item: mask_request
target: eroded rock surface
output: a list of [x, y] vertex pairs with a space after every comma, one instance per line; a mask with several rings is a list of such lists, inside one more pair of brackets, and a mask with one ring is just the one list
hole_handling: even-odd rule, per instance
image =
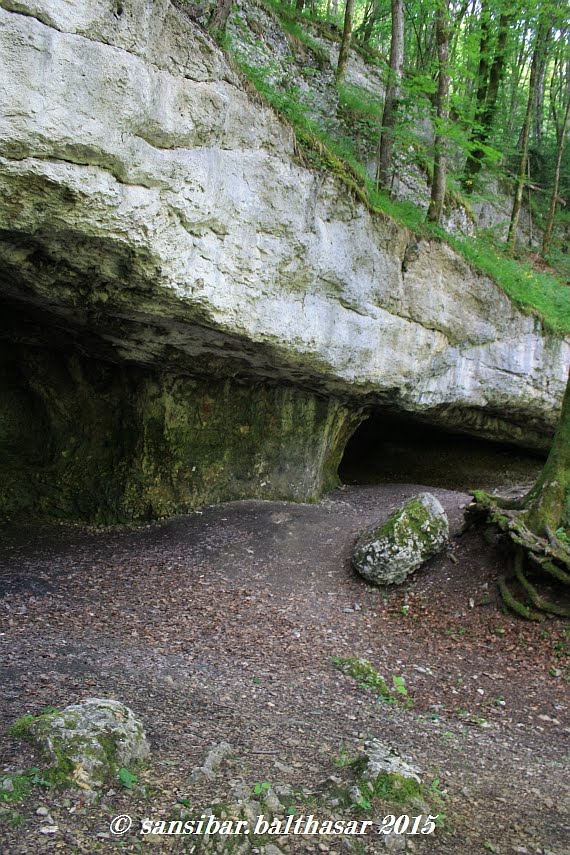
[[95, 789], [113, 780], [119, 769], [147, 758], [150, 752], [142, 724], [128, 707], [118, 701], [95, 698], [90, 698], [78, 704], [71, 705], [60, 711], [49, 712], [29, 720], [23, 719], [16, 725], [18, 734], [34, 743], [60, 775], [84, 789]]
[[[476, 273], [445, 244], [414, 240], [406, 229], [374, 217], [335, 179], [299, 165], [290, 129], [251, 97], [210, 38], [168, 0], [70, 3], [63, 0], [0, 0], [0, 297], [20, 319], [4, 340], [1, 392], [9, 455], [3, 455], [3, 510], [31, 509], [101, 520], [154, 517], [223, 498], [250, 496], [313, 499], [330, 484], [344, 444], [365, 406], [387, 407], [452, 428], [539, 449], [549, 445], [570, 363], [570, 344], [544, 332], [538, 320], [520, 312], [491, 280]], [[259, 437], [256, 460], [234, 476], [234, 451], [226, 445], [225, 430], [232, 436]], [[301, 424], [303, 454], [276, 454], [285, 427]], [[20, 424], [38, 426], [26, 450], [17, 438]], [[106, 433], [111, 412], [122, 422]], [[111, 385], [98, 379], [106, 372], [114, 375]]]
[[408, 759], [404, 759], [396, 750], [377, 739], [367, 741], [365, 747], [366, 751], [365, 758], [366, 762], [363, 773], [363, 778], [374, 781], [381, 774], [398, 775], [405, 778], [410, 778], [421, 784], [422, 770]]
[[353, 551], [352, 562], [357, 572], [369, 581], [379, 585], [401, 583], [415, 570], [440, 551], [449, 539], [449, 523], [443, 507], [437, 498], [428, 492], [419, 494], [408, 501], [385, 522], [366, 531], [360, 536]]

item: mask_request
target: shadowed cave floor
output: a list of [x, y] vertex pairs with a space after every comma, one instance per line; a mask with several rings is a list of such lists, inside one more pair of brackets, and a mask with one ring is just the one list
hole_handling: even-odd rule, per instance
[[[17, 525], [3, 528], [0, 552], [1, 729], [26, 712], [38, 713], [45, 705], [60, 707], [94, 695], [124, 700], [143, 719], [153, 750], [150, 767], [143, 777], [147, 793], [117, 789], [95, 804], [39, 788], [17, 809], [20, 823], [15, 829], [6, 814], [0, 829], [0, 853], [148, 851], [135, 829], [120, 840], [109, 837], [108, 819], [119, 813], [170, 819], [180, 808], [179, 799], [190, 799], [193, 815], [227, 798], [231, 781], [285, 783], [314, 793], [328, 776], [339, 774], [335, 761], [345, 753], [356, 756], [366, 737], [377, 736], [411, 757], [445, 793], [445, 826], [432, 836], [407, 838], [408, 851], [441, 853], [538, 852], [560, 855], [569, 851], [567, 790], [568, 690], [563, 623], [553, 619], [537, 627], [501, 613], [493, 584], [501, 560], [477, 533], [468, 533], [398, 590], [372, 590], [350, 572], [349, 557], [355, 534], [420, 489], [411, 483], [340, 488], [316, 506], [250, 501], [232, 503], [136, 529], [99, 532], [78, 527]], [[387, 678], [403, 676], [414, 704], [411, 710], [381, 702], [331, 665], [333, 656], [362, 656]], [[225, 740], [233, 746], [236, 757], [223, 765], [213, 783], [189, 784], [191, 769], [202, 763], [211, 744]], [[330, 837], [322, 844], [309, 838], [283, 837], [273, 840], [283, 852], [348, 852], [342, 841]], [[31, 753], [5, 734], [0, 741], [0, 770], [9, 771], [36, 765]], [[432, 488], [445, 506], [454, 534], [460, 528], [466, 493]], [[47, 806], [59, 829], [54, 835], [41, 834], [40, 806]], [[161, 838], [163, 851], [192, 851], [181, 838]], [[382, 839], [365, 839], [366, 851], [382, 851]], [[324, 819], [331, 811], [319, 806], [311, 809]]]

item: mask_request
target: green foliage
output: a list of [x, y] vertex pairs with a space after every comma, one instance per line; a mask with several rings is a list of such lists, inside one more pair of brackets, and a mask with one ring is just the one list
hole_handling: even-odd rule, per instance
[[36, 717], [30, 714], [26, 714], [15, 721], [10, 727], [8, 731], [9, 735], [15, 738], [25, 740], [29, 739], [29, 727], [36, 719]]
[[[570, 292], [565, 282], [555, 275], [533, 269], [531, 265], [508, 257], [501, 247], [486, 240], [454, 236], [435, 226], [426, 223], [423, 210], [410, 202], [397, 202], [376, 188], [363, 163], [362, 146], [374, 149], [378, 140], [382, 103], [362, 87], [344, 84], [338, 87], [339, 114], [348, 130], [344, 136], [326, 130], [326, 117], [317, 119], [299, 91], [277, 82], [283, 75], [278, 66], [254, 67], [234, 46], [235, 57], [243, 73], [270, 105], [294, 127], [302, 161], [313, 168], [333, 172], [373, 213], [391, 218], [421, 237], [445, 241], [455, 248], [474, 268], [485, 273], [498, 283], [520, 308], [539, 317], [546, 327], [558, 335], [570, 333]], [[472, 26], [457, 33], [452, 60], [460, 69], [453, 81], [451, 118], [444, 120], [441, 126], [457, 164], [464, 164], [465, 156], [476, 147], [482, 151], [486, 167], [499, 176], [505, 165], [505, 140], [512, 137], [511, 131], [499, 146], [500, 135], [495, 134], [485, 141], [474, 142], [471, 134], [477, 123], [474, 96], [478, 70], [479, 22], [471, 21]], [[431, 151], [418, 135], [417, 125], [426, 116], [433, 120], [434, 66], [423, 61], [414, 66], [408, 62], [400, 98], [400, 110], [395, 131], [396, 149], [405, 160], [414, 160], [431, 179]], [[261, 0], [262, 5], [277, 15], [284, 29], [295, 42], [311, 50], [320, 63], [328, 64], [320, 47], [308, 30], [308, 15], [278, 0]], [[470, 217], [471, 211], [459, 189], [460, 172], [449, 171], [446, 195], [446, 207], [463, 206]], [[428, 29], [433, 25], [435, 5], [421, 9], [420, 19]], [[567, 276], [570, 271], [567, 258], [557, 251], [554, 242], [550, 258], [557, 259]], [[364, 7], [356, 3], [355, 28], [361, 23]], [[325, 18], [325, 8], [316, 4], [313, 19]], [[323, 35], [331, 31], [329, 22], [317, 27]], [[415, 40], [407, 38], [407, 50], [416, 51]], [[304, 77], [310, 76], [311, 66], [305, 68]], [[501, 114], [501, 121], [513, 120]], [[491, 41], [497, 37], [494, 30]]]
[[418, 799], [422, 797], [422, 787], [420, 783], [413, 778], [404, 776], [394, 773], [380, 773], [377, 777], [373, 785], [373, 794], [385, 801], [396, 804], [401, 805], [409, 804], [413, 799]]
[[3, 776], [4, 781], [9, 781], [9, 785], [12, 789], [0, 789], [0, 802], [7, 803], [16, 803], [24, 800], [29, 795], [32, 786], [29, 774], [20, 774], [18, 775], [9, 775]]
[[372, 691], [384, 700], [392, 700], [392, 696], [389, 688], [386, 682], [368, 661], [354, 657], [334, 657], [333, 664], [343, 673], [349, 675], [358, 681], [360, 687], [367, 689]]
[[125, 767], [121, 767], [117, 773], [118, 780], [122, 787], [130, 790], [138, 781], [138, 776]]
[[401, 701], [408, 707], [414, 704], [406, 687], [404, 678], [399, 676], [392, 676], [392, 688], [386, 681], [367, 660], [354, 657], [335, 657], [332, 661], [336, 668], [342, 672], [354, 678], [358, 682], [360, 687], [373, 693], [386, 703], [393, 704]]
[[358, 760], [353, 763], [354, 769], [357, 773], [357, 785], [360, 795], [353, 801], [353, 805], [366, 813], [377, 812], [381, 806], [385, 809], [387, 805], [396, 811], [412, 813], [417, 807], [418, 803], [428, 803], [430, 812], [437, 811], [435, 825], [440, 828], [445, 826], [445, 815], [441, 810], [447, 797], [446, 791], [441, 789], [439, 779], [435, 778], [431, 785], [423, 784], [414, 777], [410, 777], [394, 772], [380, 772], [373, 781], [358, 774], [362, 762]]
[[326, 67], [329, 63], [329, 58], [326, 52], [315, 39], [310, 36], [302, 26], [294, 22], [284, 21], [283, 26], [289, 37], [290, 44], [295, 48], [301, 45], [310, 50], [321, 68]]
[[570, 333], [570, 289], [553, 275], [535, 272], [528, 264], [508, 257], [490, 246], [480, 239], [460, 238], [445, 234], [445, 240], [477, 268], [485, 272], [492, 278], [499, 283], [515, 304], [541, 318], [546, 326], [554, 332], [563, 335]]
[[0, 822], [3, 822], [10, 827], [14, 829], [18, 828], [24, 823], [24, 819], [22, 815], [17, 811], [13, 810], [0, 810]]
[[393, 676], [392, 679], [393, 686], [396, 693], [405, 697], [409, 697], [409, 693], [405, 685], [405, 681], [403, 677], [397, 676]]
[[367, 119], [371, 121], [377, 122], [381, 120], [382, 112], [382, 102], [378, 97], [374, 97], [365, 89], [361, 87], [344, 83], [339, 83], [337, 87], [339, 98], [339, 106], [345, 111], [355, 117]]
[[356, 798], [354, 804], [365, 812], [370, 811], [372, 806], [372, 802], [370, 798], [362, 794]]
[[42, 770], [36, 767], [34, 767], [21, 774], [2, 774], [2, 780], [10, 782], [10, 788], [0, 788], [0, 803], [16, 803], [24, 801], [31, 792], [34, 786], [46, 787], [50, 787], [54, 785], [54, 781], [50, 775], [50, 770]]
[[351, 764], [352, 760], [343, 742], [341, 742], [338, 753], [337, 757], [334, 761], [335, 765], [339, 768], [345, 768]]

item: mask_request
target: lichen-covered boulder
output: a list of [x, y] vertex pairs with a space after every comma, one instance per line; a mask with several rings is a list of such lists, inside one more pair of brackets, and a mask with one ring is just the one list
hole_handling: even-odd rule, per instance
[[409, 760], [404, 758], [393, 748], [376, 739], [366, 742], [365, 764], [362, 775], [365, 780], [376, 780], [382, 774], [397, 776], [415, 781], [421, 785], [421, 769], [415, 765]]
[[84, 789], [94, 789], [113, 779], [119, 769], [145, 759], [149, 755], [150, 749], [142, 725], [130, 708], [115, 700], [91, 698], [80, 703], [36, 716], [23, 716], [11, 730], [14, 734], [31, 742], [51, 764], [61, 781], [72, 783]]
[[352, 563], [357, 572], [373, 584], [395, 584], [403, 582], [409, 574], [415, 570], [443, 548], [449, 538], [449, 526], [446, 514], [440, 502], [431, 493], [419, 493], [406, 503], [384, 523], [366, 530], [358, 539], [353, 552]]

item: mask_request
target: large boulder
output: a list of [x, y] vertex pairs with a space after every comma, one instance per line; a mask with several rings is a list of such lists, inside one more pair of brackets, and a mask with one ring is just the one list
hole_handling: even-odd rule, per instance
[[358, 573], [374, 584], [395, 584], [403, 582], [407, 576], [440, 551], [445, 545], [449, 536], [449, 526], [446, 514], [440, 502], [428, 492], [419, 494], [408, 501], [386, 521], [365, 531], [358, 539], [353, 553], [352, 562]]
[[91, 698], [81, 703], [71, 705], [60, 711], [56, 710], [37, 716], [23, 716], [11, 730], [14, 734], [31, 742], [51, 764], [61, 782], [70, 782], [84, 789], [94, 789], [113, 779], [120, 768], [129, 766], [148, 757], [150, 750], [142, 725], [130, 708], [115, 700]]

